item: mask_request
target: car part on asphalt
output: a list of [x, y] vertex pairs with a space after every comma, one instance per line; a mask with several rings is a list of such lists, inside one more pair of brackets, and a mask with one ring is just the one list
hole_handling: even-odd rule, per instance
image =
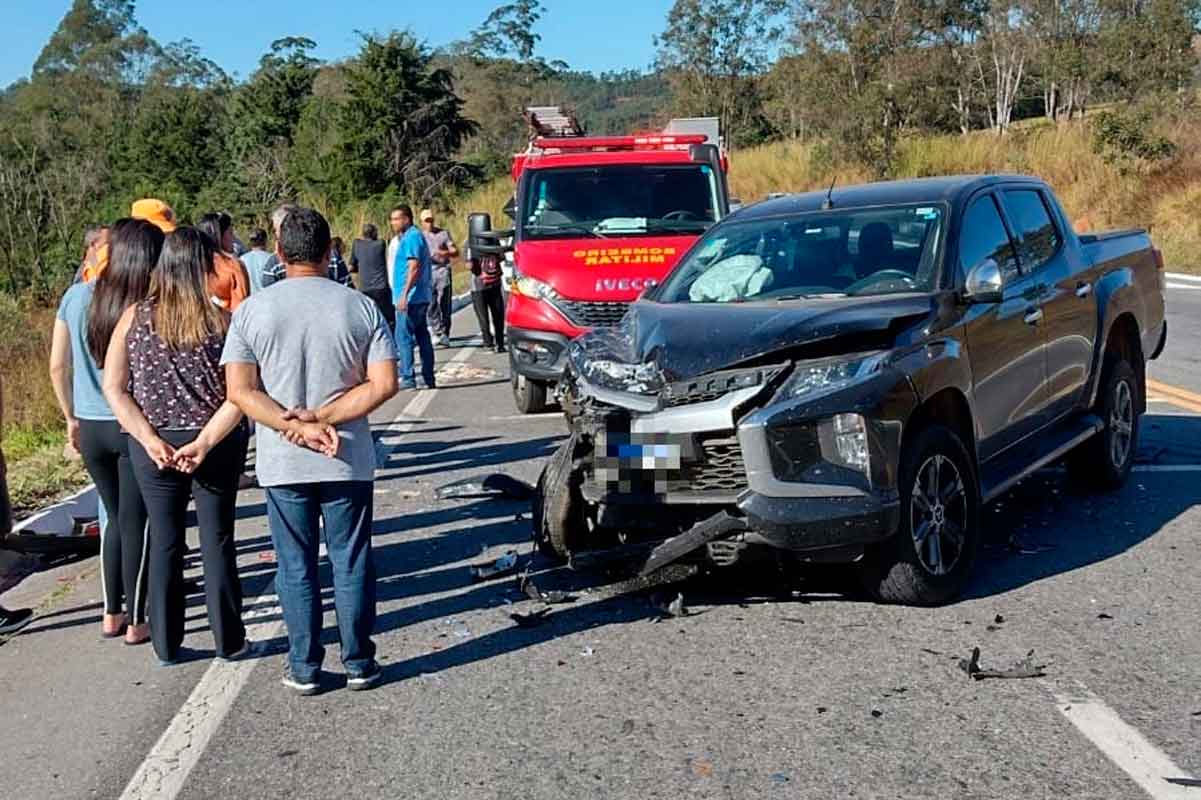
[[959, 663], [960, 668], [970, 677], [975, 680], [994, 679], [1016, 679], [1045, 677], [1045, 665], [1035, 665], [1034, 660], [1034, 651], [1030, 650], [1026, 657], [1017, 662], [1009, 668], [997, 670], [984, 669], [979, 665], [980, 655], [980, 647], [975, 647], [972, 652], [970, 659], [961, 659]]
[[674, 562], [701, 548], [714, 539], [745, 529], [745, 522], [723, 511], [704, 520], [680, 535], [670, 538], [654, 549], [641, 569], [640, 574], [645, 576]]
[[517, 569], [519, 558], [516, 551], [509, 551], [493, 561], [482, 565], [472, 565], [471, 572], [473, 579], [477, 581], [486, 581], [514, 573]]
[[557, 590], [547, 591], [541, 590], [529, 575], [529, 566], [519, 577], [518, 584], [519, 590], [529, 599], [551, 605], [572, 603], [576, 601], [576, 596], [566, 592]]
[[551, 610], [550, 608], [543, 608], [527, 614], [515, 612], [509, 614], [510, 618], [515, 622], [518, 627], [525, 628], [537, 627], [548, 621], [548, 616]]
[[530, 500], [534, 495], [535, 488], [524, 482], [503, 473], [494, 473], [489, 475], [470, 477], [440, 486], [435, 491], [436, 497], [441, 500], [450, 499], [500, 498], [522, 501]]
[[670, 618], [682, 618], [691, 615], [685, 603], [683, 593], [677, 593], [675, 597], [671, 599], [660, 596], [652, 597], [651, 604], [661, 615], [657, 621]]

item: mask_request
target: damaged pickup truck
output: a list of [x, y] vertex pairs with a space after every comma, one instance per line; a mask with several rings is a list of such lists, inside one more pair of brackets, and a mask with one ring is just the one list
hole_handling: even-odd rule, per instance
[[1077, 236], [1046, 183], [1021, 176], [973, 176], [882, 183], [774, 199], [743, 209], [714, 227], [692, 247], [662, 285], [649, 290], [614, 328], [594, 331], [573, 342], [559, 395], [573, 432], [545, 466], [535, 503], [536, 534], [542, 552], [563, 559], [622, 552], [639, 552], [645, 573], [682, 559], [729, 566], [757, 546], [792, 553], [801, 562], [856, 564], [866, 587], [881, 601], [924, 605], [945, 602], [963, 589], [981, 539], [981, 507], [1035, 470], [1064, 457], [1073, 474], [1103, 490], [1122, 486], [1132, 466], [1145, 399], [1144, 367], [1166, 344], [1162, 259], [1143, 230]]

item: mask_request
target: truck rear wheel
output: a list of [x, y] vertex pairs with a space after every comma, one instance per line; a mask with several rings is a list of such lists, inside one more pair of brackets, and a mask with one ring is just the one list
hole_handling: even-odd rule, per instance
[[535, 491], [532, 509], [535, 542], [539, 552], [554, 562], [564, 562], [575, 548], [586, 527], [583, 498], [581, 494], [582, 474], [576, 467], [575, 458], [577, 447], [576, 437], [571, 437], [557, 449], [541, 472]]
[[861, 574], [867, 590], [882, 602], [930, 607], [946, 602], [961, 592], [970, 574], [980, 539], [979, 490], [976, 475], [966, 448], [954, 431], [940, 425], [933, 425], [921, 431], [907, 444], [901, 456], [900, 473], [900, 524], [896, 534], [867, 555]]
[[1115, 355], [1106, 356], [1094, 412], [1105, 422], [1105, 427], [1094, 436], [1079, 446], [1068, 458], [1068, 466], [1072, 477], [1082, 483], [1103, 491], [1115, 490], [1124, 485], [1132, 468], [1138, 441], [1141, 400], [1141, 384], [1134, 369], [1126, 359]]
[[544, 412], [548, 407], [547, 401], [548, 385], [542, 382], [530, 379], [519, 374], [511, 364], [511, 380], [514, 399], [517, 409], [524, 414], [532, 414]]

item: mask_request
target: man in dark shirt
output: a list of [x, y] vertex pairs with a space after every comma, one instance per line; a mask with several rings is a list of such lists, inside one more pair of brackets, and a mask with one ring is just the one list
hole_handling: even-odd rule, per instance
[[395, 330], [396, 309], [392, 299], [392, 293], [388, 279], [388, 265], [386, 259], [386, 244], [379, 239], [376, 226], [372, 224], [365, 224], [362, 231], [362, 238], [354, 240], [350, 261], [351, 272], [359, 275], [360, 290], [366, 295], [379, 307], [391, 329]]

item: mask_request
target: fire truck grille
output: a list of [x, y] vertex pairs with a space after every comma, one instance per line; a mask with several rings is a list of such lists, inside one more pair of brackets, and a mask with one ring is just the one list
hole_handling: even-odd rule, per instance
[[558, 299], [555, 304], [575, 326], [592, 328], [601, 327], [611, 327], [617, 325], [624, 316], [630, 304], [622, 302], [593, 302]]

